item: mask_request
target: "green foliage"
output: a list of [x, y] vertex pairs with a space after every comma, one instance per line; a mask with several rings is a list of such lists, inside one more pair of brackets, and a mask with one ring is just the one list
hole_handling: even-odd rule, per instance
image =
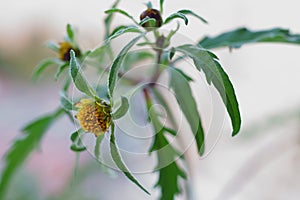
[[207, 24], [208, 22], [202, 17], [190, 10], [184, 9], [183, 10], [179, 10], [178, 13], [181, 13], [185, 15], [191, 15], [197, 18], [203, 22], [203, 23]]
[[80, 133], [81, 135], [83, 131], [84, 130], [80, 129], [78, 130], [73, 133], [72, 133], [70, 138], [72, 142], [71, 146], [70, 147], [71, 150], [75, 152], [81, 152], [86, 150], [86, 148], [83, 144], [80, 138]]
[[161, 15], [163, 12], [163, 8], [164, 0], [160, 0], [160, 11]]
[[35, 70], [32, 77], [33, 80], [36, 81], [43, 71], [48, 67], [52, 65], [61, 65], [62, 61], [58, 60], [60, 59], [51, 58], [50, 59], [46, 59], [44, 60], [35, 67]]
[[216, 56], [210, 52], [206, 50], [196, 46], [192, 45], [184, 45], [182, 46], [176, 47], [176, 50], [192, 58], [196, 67], [199, 71], [203, 71], [206, 77], [208, 84], [213, 84], [219, 93], [227, 109], [227, 111], [231, 119], [232, 123], [233, 130], [232, 135], [234, 136], [239, 132], [241, 124], [241, 119], [237, 100], [233, 86], [228, 76], [222, 68], [218, 61]]
[[61, 106], [64, 110], [69, 111], [74, 110], [75, 108], [71, 100], [67, 97], [65, 92], [61, 91], [60, 94], [60, 102]]
[[120, 154], [117, 146], [116, 145], [114, 132], [115, 132], [114, 124], [112, 124], [111, 127], [110, 147], [110, 149], [111, 155], [113, 160], [117, 166], [125, 175], [128, 179], [129, 179], [145, 192], [148, 194], [150, 194], [136, 179], [131, 173], [126, 166], [123, 161]]
[[24, 162], [29, 155], [40, 143], [43, 137], [48, 129], [54, 121], [58, 119], [58, 117], [64, 112], [60, 109], [55, 112], [40, 118], [32, 122], [22, 129], [23, 136], [14, 142], [10, 149], [5, 156], [5, 164], [2, 173], [0, 185], [0, 200], [5, 199], [5, 193], [9, 185], [11, 179], [14, 174], [19, 167], [21, 167]]
[[126, 55], [131, 48], [135, 45], [138, 40], [144, 36], [144, 34], [142, 34], [132, 40], [122, 49], [113, 62], [109, 72], [108, 87], [108, 89], [110, 97], [112, 97], [113, 93], [115, 87], [118, 74], [118, 72], [121, 66], [124, 59], [125, 59]]
[[[104, 40], [105, 40], [109, 37], [110, 33], [110, 31], [112, 20], [114, 15], [113, 14], [115, 13], [111, 12], [113, 13], [108, 14], [104, 21], [105, 27], [105, 35]], [[114, 4], [113, 4], [111, 8], [113, 9], [117, 7], [120, 1], [121, 0], [116, 0]]]
[[178, 182], [179, 177], [186, 178], [185, 174], [179, 167], [175, 161], [178, 156], [177, 152], [172, 146], [164, 135], [165, 132], [169, 132], [173, 135], [175, 131], [162, 126], [157, 117], [157, 113], [150, 107], [154, 104], [150, 101], [147, 106], [148, 108], [148, 112], [152, 121], [153, 126], [155, 133], [154, 140], [152, 145], [149, 150], [149, 152], [157, 152], [157, 164], [156, 168], [159, 173], [159, 178], [155, 186], [160, 188], [161, 192], [160, 200], [173, 200], [176, 194], [180, 193]]
[[114, 119], [116, 120], [124, 116], [127, 112], [129, 108], [129, 102], [127, 98], [123, 96], [121, 98], [121, 105], [116, 109], [117, 110], [112, 113], [114, 114], [112, 114]]
[[60, 76], [63, 72], [65, 69], [69, 67], [69, 63], [64, 63], [60, 65], [57, 69], [55, 76], [55, 80], [58, 80]]
[[178, 13], [174, 13], [170, 15], [170, 16], [165, 19], [164, 24], [168, 24], [169, 23], [173, 20], [177, 18], [180, 18], [184, 20], [186, 26], [187, 24], [188, 26], [188, 19], [183, 13], [177, 12]]
[[[287, 30], [278, 28], [259, 31], [252, 31], [246, 28], [241, 28], [224, 33], [214, 37], [205, 37], [196, 45], [187, 44], [176, 47], [172, 46], [171, 40], [180, 28], [180, 24], [177, 19], [182, 19], [188, 26], [188, 16], [195, 17], [204, 23], [208, 22], [199, 15], [190, 10], [182, 9], [165, 18], [164, 25], [176, 21], [177, 25], [176, 30], [169, 30], [168, 34], [161, 32], [158, 26], [153, 29], [146, 28], [157, 24], [155, 18], [145, 17], [139, 22], [131, 15], [124, 10], [117, 8], [120, 0], [116, 0], [109, 10], [104, 11], [108, 15], [104, 20], [104, 43], [92, 52], [88, 50], [84, 53], [79, 49], [75, 38], [76, 33], [70, 23], [66, 27], [66, 37], [62, 43], [48, 43], [48, 47], [58, 54], [57, 58], [44, 59], [36, 68], [33, 77], [35, 81], [45, 69], [51, 65], [58, 65], [54, 80], [61, 78], [64, 82], [60, 94], [61, 109], [49, 115], [42, 117], [31, 123], [23, 129], [24, 135], [14, 143], [6, 155], [0, 185], [0, 200], [4, 199], [5, 191], [14, 172], [25, 160], [32, 151], [41, 141], [46, 131], [57, 118], [63, 114], [69, 117], [72, 123], [75, 123], [71, 112], [76, 110], [74, 103], [68, 96], [68, 90], [71, 80], [79, 91], [90, 97], [94, 98], [100, 102], [109, 101], [110, 105], [100, 104], [108, 109], [100, 111], [107, 118], [100, 118], [100, 113], [97, 120], [107, 126], [111, 123], [110, 150], [112, 158], [116, 165], [125, 175], [131, 181], [148, 194], [150, 193], [136, 180], [123, 161], [116, 142], [114, 121], [124, 116], [131, 105], [126, 97], [116, 100], [112, 98], [118, 78], [122, 76], [122, 84], [132, 86], [151, 81], [151, 84], [142, 86], [150, 120], [155, 134], [149, 153], [157, 155], [157, 164], [156, 169], [159, 176], [156, 186], [160, 188], [161, 194], [160, 200], [173, 200], [180, 191], [179, 180], [186, 177], [185, 173], [179, 166], [179, 162], [185, 162], [183, 153], [178, 150], [169, 142], [169, 138], [174, 138], [177, 134], [176, 129], [177, 125], [172, 108], [168, 101], [168, 97], [157, 87], [157, 81], [166, 68], [169, 73], [169, 87], [173, 92], [178, 104], [188, 123], [196, 141], [198, 151], [201, 156], [204, 152], [205, 146], [205, 134], [201, 122], [201, 118], [193, 92], [190, 85], [193, 79], [182, 70], [176, 68], [177, 61], [187, 58], [192, 59], [195, 67], [199, 72], [203, 72], [209, 85], [213, 85], [220, 95], [230, 117], [233, 129], [232, 136], [238, 134], [241, 124], [239, 107], [233, 86], [228, 76], [213, 53], [207, 50], [221, 47], [238, 48], [245, 44], [266, 42], [275, 43], [300, 44], [300, 35], [292, 34]], [[107, 77], [106, 83], [97, 83], [94, 89], [83, 74], [82, 64], [86, 57], [93, 64], [100, 76]], [[142, 62], [151, 60], [155, 70], [150, 74], [142, 74], [149, 77], [127, 77], [125, 73]], [[111, 41], [127, 33], [133, 33], [138, 35], [131, 40], [115, 56], [111, 46]], [[70, 139], [72, 143], [70, 148], [77, 153], [86, 150], [86, 148], [79, 137], [84, 131], [80, 129], [71, 134]], [[167, 113], [170, 127], [166, 127], [162, 122], [158, 112], [152, 108], [153, 102], [162, 105]], [[122, 25], [112, 28], [112, 21], [116, 14], [120, 14], [128, 18], [133, 25]], [[96, 158], [100, 159], [100, 150], [102, 141], [106, 133], [96, 137], [94, 152]], [[75, 49], [70, 52], [70, 62], [67, 57], [62, 58], [64, 45], [68, 54], [68, 45]], [[138, 51], [130, 51], [134, 45], [148, 47]], [[160, 15], [163, 11], [164, 0], [159, 0]], [[69, 72], [66, 76], [62, 76], [63, 72], [69, 67]], [[152, 3], [148, 2], [147, 6], [152, 8]], [[178, 57], [177, 52], [184, 55]], [[140, 29], [144, 25], [146, 29]], [[108, 63], [111, 63], [107, 70]], [[150, 38], [150, 34], [155, 36]]]
[[111, 8], [113, 9], [106, 10], [105, 13], [108, 14], [115, 13], [119, 13], [127, 17], [132, 20], [135, 24], [138, 24], [138, 22], [129, 14], [125, 11], [121, 9], [115, 8]]
[[71, 49], [70, 56], [71, 57], [70, 64], [70, 74], [73, 81], [73, 82], [78, 90], [84, 93], [89, 96], [94, 98], [96, 95], [96, 94], [95, 90], [91, 87], [86, 79], [83, 74], [82, 71], [81, 67], [76, 59], [75, 54], [76, 53], [72, 50]]
[[196, 141], [198, 151], [201, 156], [204, 152], [204, 132], [201, 121], [196, 102], [195, 101], [189, 84], [189, 80], [184, 76], [182, 76], [182, 74], [171, 68], [170, 69], [170, 77], [171, 75], [170, 82], [170, 86], [173, 90], [179, 105], [189, 124]]
[[278, 28], [256, 31], [252, 31], [248, 29], [243, 27], [244, 28], [240, 28], [227, 32], [226, 32], [214, 37], [206, 37], [202, 39], [198, 44], [204, 48], [210, 49], [223, 47], [236, 48], [240, 48], [242, 45], [254, 43], [279, 43], [296, 44], [300, 44], [300, 34], [291, 34], [289, 30]]

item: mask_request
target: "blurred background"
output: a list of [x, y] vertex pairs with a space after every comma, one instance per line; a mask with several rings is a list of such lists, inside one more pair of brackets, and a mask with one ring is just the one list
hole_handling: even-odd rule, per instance
[[[239, 100], [243, 123], [241, 132], [235, 139], [230, 136], [230, 121], [226, 121], [221, 137], [211, 153], [203, 159], [191, 159], [190, 177], [187, 191], [190, 191], [194, 199], [239, 199], [279, 200], [286, 199], [295, 200], [300, 198], [300, 93], [298, 88], [300, 84], [300, 46], [280, 44], [247, 45], [231, 52], [227, 48], [215, 51], [232, 80]], [[52, 75], [56, 70], [49, 68], [36, 85], [30, 80], [34, 67], [44, 58], [55, 55], [43, 45], [47, 40], [60, 42], [65, 34], [65, 26], [68, 22], [78, 29], [78, 40], [82, 49], [93, 49], [102, 42], [104, 31], [103, 26], [104, 10], [108, 9], [114, 1], [45, 0], [41, 1], [33, 0], [0, 0], [0, 104], [1, 108], [0, 119], [0, 158], [3, 156], [24, 125], [36, 117], [52, 111], [58, 106], [60, 81], [53, 83]], [[75, 128], [65, 119], [63, 119], [48, 131], [40, 149], [31, 155], [26, 164], [18, 171], [11, 185], [8, 199], [14, 200], [21, 199], [105, 199], [116, 200], [122, 195], [122, 199], [154, 199], [158, 194], [157, 189], [152, 196], [147, 196], [120, 174], [101, 169], [96, 161], [87, 153], [82, 156], [76, 184], [72, 184], [73, 171], [75, 160], [75, 154], [69, 150], [69, 135]], [[209, 21], [209, 25], [200, 24], [196, 19], [191, 18], [188, 28], [182, 27], [180, 33], [196, 42], [206, 35], [215, 35], [238, 27], [245, 26], [255, 30], [279, 27], [290, 29], [294, 33], [300, 33], [299, 18], [299, 10], [300, 2], [295, 0], [277, 1], [266, 0], [260, 1], [256, 0], [200, 1], [193, 0], [177, 1], [165, 0], [165, 16], [182, 8], [191, 9]], [[137, 18], [144, 7], [144, 1], [130, 0], [122, 0], [120, 6]], [[136, 176], [150, 189], [157, 178], [150, 174]], [[115, 25], [128, 21], [123, 16], [114, 22]], [[158, 0], [152, 3], [158, 8]], [[3, 168], [3, 160], [0, 160], [0, 167]], [[177, 199], [186, 199], [184, 194]]]

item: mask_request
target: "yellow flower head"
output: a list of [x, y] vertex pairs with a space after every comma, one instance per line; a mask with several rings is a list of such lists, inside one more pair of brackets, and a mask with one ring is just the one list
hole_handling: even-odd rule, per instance
[[79, 122], [80, 125], [84, 131], [89, 132], [95, 134], [96, 137], [105, 133], [108, 129], [111, 123], [111, 107], [104, 102], [99, 102], [92, 99], [82, 99], [75, 105], [78, 109], [78, 111], [76, 117]]
[[80, 55], [80, 50], [76, 48], [75, 48], [68, 42], [62, 42], [60, 43], [59, 44], [59, 59], [61, 59], [63, 61], [69, 61], [70, 59], [70, 51], [73, 50], [75, 51], [75, 55], [78, 56]]

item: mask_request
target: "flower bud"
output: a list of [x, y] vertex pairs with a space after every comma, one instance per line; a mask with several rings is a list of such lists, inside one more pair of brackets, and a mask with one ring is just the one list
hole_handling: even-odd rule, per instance
[[144, 23], [142, 26], [146, 28], [152, 28], [156, 27], [156, 28], [161, 26], [162, 24], [162, 18], [160, 12], [158, 10], [150, 8], [149, 8], [143, 12], [140, 16], [140, 20], [142, 20], [146, 18], [147, 17], [151, 18], [156, 20], [155, 24], [152, 24], [149, 22]]
[[70, 51], [73, 50], [75, 51], [75, 55], [78, 56], [80, 55], [80, 50], [78, 48], [74, 48], [69, 42], [62, 42], [60, 43], [59, 44], [59, 59], [61, 59], [63, 61], [69, 61], [70, 59]]

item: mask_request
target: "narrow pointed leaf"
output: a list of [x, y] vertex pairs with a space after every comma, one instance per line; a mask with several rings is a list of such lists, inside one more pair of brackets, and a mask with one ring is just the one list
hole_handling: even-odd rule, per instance
[[233, 130], [232, 135], [234, 136], [239, 132], [241, 124], [241, 119], [240, 114], [239, 107], [233, 86], [228, 76], [219, 63], [216, 56], [210, 52], [202, 48], [196, 46], [190, 45], [184, 45], [176, 48], [176, 50], [188, 56], [193, 60], [196, 67], [199, 71], [203, 71], [206, 77], [208, 84], [213, 84], [219, 93], [227, 109], [227, 111], [231, 119]]
[[206, 37], [202, 39], [198, 44], [204, 48], [210, 49], [224, 47], [235, 48], [239, 48], [244, 45], [254, 43], [280, 43], [295, 44], [300, 45], [300, 34], [292, 34], [289, 30], [278, 28], [269, 29], [256, 31], [253, 31], [243, 27], [244, 28], [239, 28], [234, 30], [223, 33], [214, 37]]
[[71, 49], [70, 56], [71, 57], [70, 64], [70, 74], [75, 85], [78, 90], [82, 92], [91, 97], [95, 97], [96, 96], [96, 92], [95, 91], [89, 84], [84, 76], [82, 72], [82, 70], [77, 60], [76, 61], [75, 52], [72, 50]]
[[190, 10], [182, 9], [184, 10], [179, 10], [178, 13], [181, 13], [187, 15], [191, 15], [197, 18], [203, 22], [203, 23], [207, 24], [208, 22], [203, 18], [197, 14]]
[[111, 8], [113, 9], [106, 10], [105, 13], [108, 14], [115, 13], [119, 13], [127, 17], [132, 20], [135, 24], [138, 24], [132, 16], [130, 15], [125, 11], [121, 9], [115, 8]]
[[120, 154], [117, 145], [116, 147], [114, 128], [114, 124], [112, 124], [111, 127], [110, 148], [111, 155], [113, 160], [117, 166], [125, 175], [125, 176], [138, 186], [141, 189], [148, 194], [150, 194], [136, 179], [131, 173], [126, 166], [123, 161]]
[[121, 98], [121, 104], [117, 110], [113, 113], [113, 118], [116, 120], [124, 116], [127, 112], [129, 108], [129, 102], [127, 98], [123, 96]]
[[108, 84], [108, 88], [110, 97], [112, 97], [118, 75], [118, 72], [121, 66], [124, 59], [125, 59], [126, 55], [128, 52], [140, 38], [144, 36], [144, 34], [142, 34], [140, 35], [129, 42], [120, 52], [113, 62], [109, 72]]
[[183, 19], [185, 23], [186, 26], [188, 23], [188, 18], [183, 14], [178, 12], [176, 13], [175, 13], [166, 18], [166, 21], [165, 19], [164, 24], [167, 24], [173, 20], [177, 18]]
[[200, 116], [198, 110], [197, 105], [193, 96], [188, 80], [174, 69], [170, 68], [170, 87], [174, 90], [175, 96], [180, 107], [182, 111], [190, 126], [191, 130], [194, 135], [196, 142], [198, 151], [200, 155], [203, 155], [205, 146], [204, 139], [204, 131], [202, 125]]
[[160, 0], [160, 11], [161, 15], [163, 12], [163, 8], [164, 0]]
[[69, 99], [63, 91], [61, 91], [60, 94], [60, 101], [61, 107], [67, 111], [75, 110], [75, 108], [72, 101]]
[[[111, 24], [114, 14], [115, 13], [112, 13], [108, 14], [104, 21], [105, 25], [105, 35], [104, 39], [106, 40], [109, 37], [110, 33]], [[112, 6], [110, 7], [113, 9], [117, 7], [120, 1], [121, 0], [116, 0]]]
[[67, 35], [71, 42], [72, 41], [73, 43], [74, 39], [74, 31], [73, 27], [69, 24], [67, 24], [66, 31], [67, 31]]
[[55, 76], [55, 81], [57, 81], [60, 76], [65, 69], [69, 66], [69, 63], [66, 62], [66, 63], [61, 64], [57, 69]]
[[62, 62], [57, 59], [53, 58], [48, 59], [44, 60], [36, 66], [32, 77], [33, 80], [36, 81], [43, 71], [48, 67], [55, 64], [61, 64]]

